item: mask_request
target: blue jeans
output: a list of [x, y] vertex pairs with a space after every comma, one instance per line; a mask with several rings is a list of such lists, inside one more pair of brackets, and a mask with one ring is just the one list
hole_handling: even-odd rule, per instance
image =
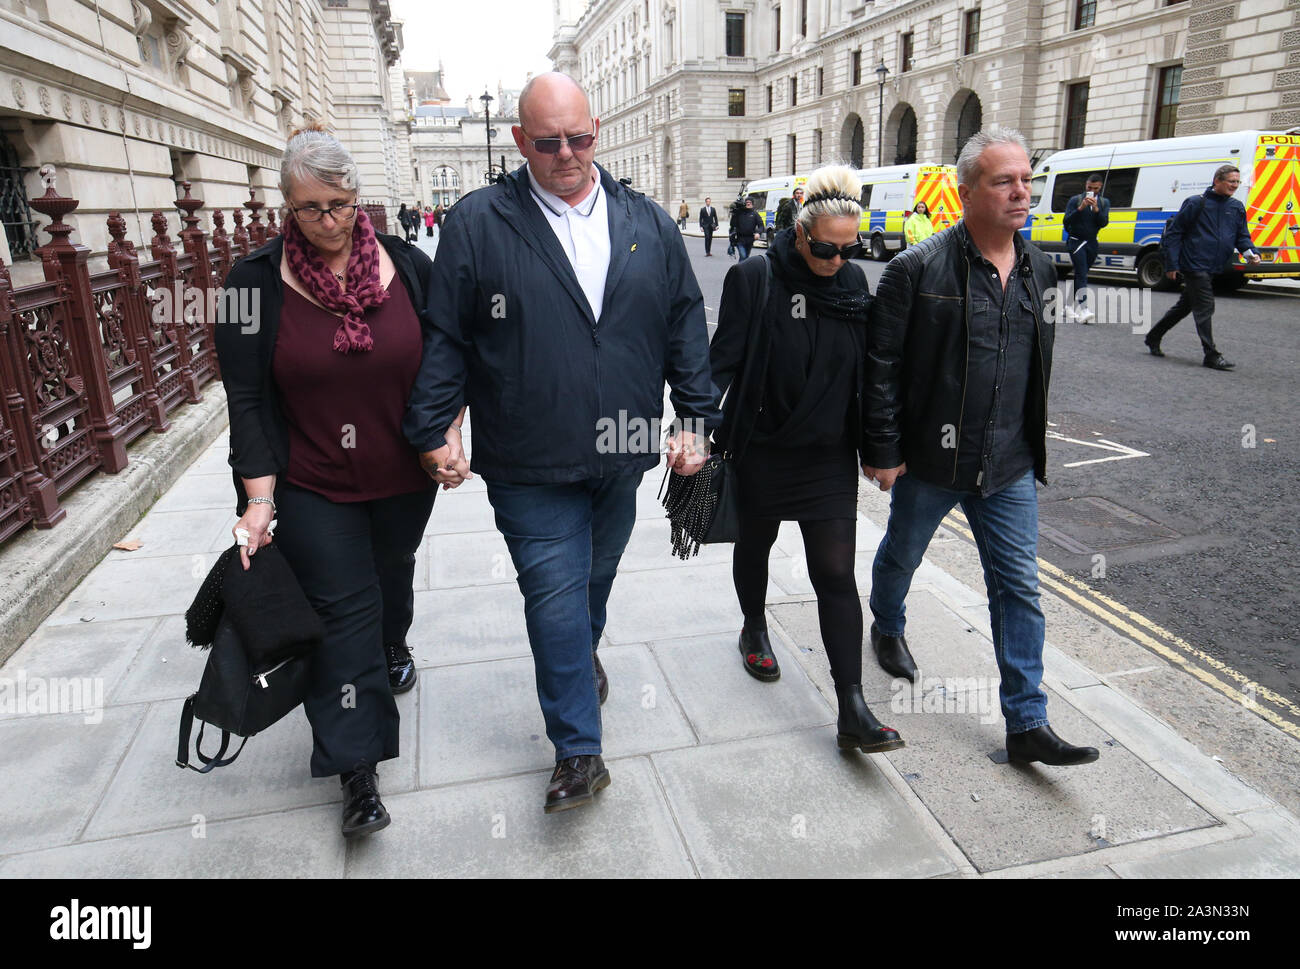
[[1008, 733], [1017, 733], [1047, 725], [1046, 695], [1041, 688], [1045, 621], [1040, 607], [1036, 558], [1038, 506], [1032, 470], [1001, 491], [983, 498], [976, 493], [953, 491], [926, 483], [907, 473], [893, 485], [888, 529], [874, 560], [870, 607], [881, 635], [903, 636], [905, 620], [905, 600], [911, 580], [938, 525], [953, 507], [960, 504], [974, 535], [984, 570], [995, 654], [1001, 676], [1000, 702]]
[[606, 605], [617, 567], [635, 522], [635, 492], [642, 475], [632, 474], [553, 485], [531, 485], [486, 481], [498, 529], [506, 540], [525, 601], [525, 618], [535, 666], [537, 692], [549, 739], [555, 747], [557, 761], [576, 756], [601, 754], [601, 719], [593, 656], [606, 622]]
[[1080, 306], [1085, 306], [1087, 302], [1088, 271], [1095, 262], [1099, 254], [1099, 244], [1095, 242], [1086, 242], [1082, 240], [1071, 239], [1068, 244], [1071, 250], [1071, 258], [1074, 270], [1075, 284], [1074, 296], [1076, 303]]
[[750, 254], [751, 250], [751, 246], [738, 241], [736, 244], [737, 256], [738, 261], [744, 261]]

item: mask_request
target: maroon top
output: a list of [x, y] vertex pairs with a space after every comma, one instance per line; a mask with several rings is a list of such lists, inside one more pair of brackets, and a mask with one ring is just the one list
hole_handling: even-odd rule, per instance
[[422, 330], [405, 288], [395, 275], [389, 287], [392, 297], [364, 314], [374, 340], [372, 351], [346, 354], [333, 350], [333, 339], [340, 319], [287, 285], [273, 359], [273, 376], [289, 431], [289, 462], [285, 477], [289, 482], [337, 502], [355, 502], [390, 497], [431, 488], [435, 484], [420, 467], [418, 455], [401, 433], [402, 418], [422, 357]]

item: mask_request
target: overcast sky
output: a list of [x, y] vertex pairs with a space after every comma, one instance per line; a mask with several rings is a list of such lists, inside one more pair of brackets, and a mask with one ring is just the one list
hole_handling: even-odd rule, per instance
[[552, 68], [547, 55], [552, 39], [552, 4], [543, 0], [391, 0], [392, 17], [403, 22], [404, 49], [401, 56], [403, 69], [415, 71], [436, 70], [441, 59], [444, 70], [444, 83], [454, 105], [463, 105], [467, 96], [479, 97], [486, 87], [495, 95], [498, 83], [515, 90], [523, 86], [527, 73], [541, 73]]

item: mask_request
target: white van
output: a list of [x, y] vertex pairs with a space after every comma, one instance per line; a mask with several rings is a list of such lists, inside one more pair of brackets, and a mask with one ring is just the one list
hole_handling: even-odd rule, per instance
[[747, 185], [743, 198], [753, 199], [755, 211], [759, 214], [761, 224], [765, 226], [764, 235], [765, 240], [769, 245], [775, 232], [775, 218], [782, 201], [793, 197], [794, 188], [805, 188], [808, 176], [795, 174], [754, 180]]
[[1247, 279], [1279, 276], [1300, 277], [1300, 135], [1252, 130], [1095, 146], [1056, 152], [1041, 162], [1034, 173], [1030, 215], [1021, 233], [1054, 259], [1062, 272], [1072, 268], [1062, 224], [1068, 198], [1081, 192], [1087, 175], [1097, 172], [1104, 177], [1103, 196], [1110, 200], [1109, 225], [1099, 232], [1100, 254], [1093, 271], [1135, 274], [1141, 286], [1153, 287], [1163, 282], [1165, 269], [1159, 247], [1165, 224], [1187, 197], [1202, 194], [1211, 184], [1215, 169], [1231, 162], [1240, 169], [1242, 182], [1235, 195], [1246, 206], [1248, 231], [1264, 262], [1243, 273], [1245, 264], [1239, 257], [1220, 280], [1233, 287], [1245, 285]]

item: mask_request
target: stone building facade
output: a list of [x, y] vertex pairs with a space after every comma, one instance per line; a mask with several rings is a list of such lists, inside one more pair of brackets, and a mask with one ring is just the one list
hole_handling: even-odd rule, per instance
[[463, 105], [452, 105], [442, 85], [441, 72], [406, 72], [406, 88], [412, 122], [410, 132], [414, 193], [410, 199], [426, 204], [450, 206], [464, 194], [487, 183], [489, 144], [487, 131], [491, 128], [491, 174], [512, 170], [523, 162], [510, 133], [511, 126], [519, 123], [517, 103], [519, 91], [498, 86], [491, 94], [489, 127], [481, 98], [469, 97]]
[[32, 245], [46, 242], [21, 223], [30, 217], [21, 200], [42, 194], [37, 168], [55, 165], [60, 193], [81, 200], [72, 218], [75, 239], [101, 255], [107, 248], [106, 215], [116, 208], [126, 217], [129, 238], [148, 240], [153, 209], [176, 215], [177, 182], [187, 178], [206, 209], [230, 209], [249, 199], [250, 188], [270, 206], [279, 205], [278, 168], [287, 133], [307, 120], [319, 120], [333, 127], [359, 160], [363, 198], [393, 206], [410, 192], [409, 140], [400, 71], [401, 29], [383, 0], [0, 0], [0, 212], [6, 225], [0, 248], [18, 286], [40, 277], [40, 269], [26, 257]]
[[802, 171], [836, 159], [864, 167], [909, 162], [952, 162], [968, 134], [994, 121], [1018, 127], [1037, 155], [1078, 145], [1254, 127], [1284, 129], [1300, 123], [1300, 0], [697, 0], [554, 0], [555, 31], [550, 55], [556, 66], [584, 83], [602, 124], [599, 160], [673, 211], [683, 196], [696, 206], [706, 194], [726, 201], [749, 179]]

